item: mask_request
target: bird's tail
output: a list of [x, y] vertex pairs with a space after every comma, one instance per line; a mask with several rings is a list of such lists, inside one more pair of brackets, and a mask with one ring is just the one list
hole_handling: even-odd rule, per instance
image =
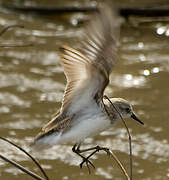
[[41, 151], [49, 148], [53, 145], [58, 143], [61, 135], [61, 133], [52, 133], [52, 131], [49, 135], [49, 131], [48, 133], [39, 133], [38, 135], [30, 145], [31, 149], [35, 151]]

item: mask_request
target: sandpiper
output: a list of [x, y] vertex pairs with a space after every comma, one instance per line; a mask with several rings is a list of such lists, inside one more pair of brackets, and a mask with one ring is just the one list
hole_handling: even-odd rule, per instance
[[[81, 149], [80, 147], [85, 138], [95, 135], [111, 127], [116, 122], [120, 121], [121, 117], [125, 119], [130, 117], [143, 124], [134, 113], [131, 104], [127, 101], [121, 98], [104, 98], [104, 91], [109, 82], [109, 76], [115, 63], [116, 57], [116, 53], [117, 33], [119, 30], [117, 14], [109, 7], [105, 5], [102, 5], [87, 26], [84, 32], [83, 40], [81, 42], [81, 50], [79, 51], [67, 46], [62, 46], [62, 53], [61, 62], [64, 68], [64, 73], [67, 79], [67, 83], [61, 107], [56, 116], [43, 127], [42, 130], [35, 139], [32, 145], [36, 148], [40, 149], [52, 146], [59, 143], [72, 142], [74, 143], [72, 150], [83, 159], [82, 163], [80, 165], [81, 168], [84, 162], [88, 165], [95, 166], [88, 160], [92, 155], [100, 150], [108, 151], [109, 149], [98, 146], [86, 149]], [[93, 150], [93, 151], [88, 157], [84, 157], [81, 153]]]

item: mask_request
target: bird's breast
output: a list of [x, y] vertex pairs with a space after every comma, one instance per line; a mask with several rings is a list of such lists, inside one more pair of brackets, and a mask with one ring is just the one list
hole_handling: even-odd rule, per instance
[[109, 119], [105, 113], [101, 111], [96, 111], [96, 113], [92, 113], [89, 111], [85, 113], [83, 113], [80, 117], [80, 115], [72, 122], [71, 127], [64, 135], [63, 133], [63, 139], [71, 140], [75, 140], [76, 142], [80, 142], [84, 140], [87, 137], [93, 136], [103, 131], [111, 126], [111, 123]]

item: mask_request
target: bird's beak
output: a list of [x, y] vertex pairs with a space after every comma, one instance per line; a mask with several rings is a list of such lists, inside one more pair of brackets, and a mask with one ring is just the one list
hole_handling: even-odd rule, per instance
[[138, 118], [134, 113], [132, 113], [131, 118], [132, 118], [137, 121], [141, 124], [144, 125], [144, 123], [140, 120]]

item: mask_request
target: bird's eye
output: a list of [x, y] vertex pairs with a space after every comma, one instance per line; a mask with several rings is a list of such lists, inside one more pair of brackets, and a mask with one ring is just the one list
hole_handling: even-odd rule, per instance
[[125, 108], [125, 111], [129, 113], [130, 112], [130, 108], [126, 107], [128, 108]]

